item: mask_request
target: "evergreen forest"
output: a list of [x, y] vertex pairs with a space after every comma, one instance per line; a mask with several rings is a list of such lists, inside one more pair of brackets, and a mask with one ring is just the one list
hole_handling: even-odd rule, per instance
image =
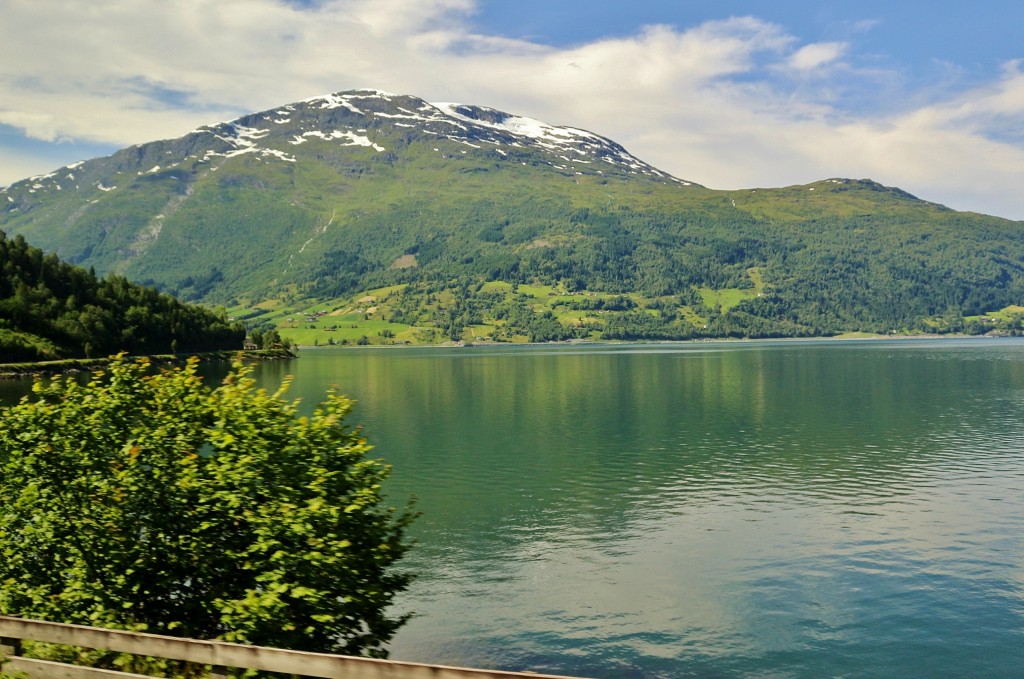
[[224, 313], [181, 302], [152, 288], [134, 284], [122, 276], [110, 274], [100, 278], [92, 271], [63, 262], [58, 257], [31, 246], [20, 235], [9, 238], [0, 230], [0, 363], [76, 358], [103, 357], [121, 352], [142, 355], [241, 349], [245, 331], [241, 324], [229, 322]]

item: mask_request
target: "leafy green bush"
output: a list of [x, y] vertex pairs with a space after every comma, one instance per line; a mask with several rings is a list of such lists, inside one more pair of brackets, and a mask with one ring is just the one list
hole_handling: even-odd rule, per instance
[[296, 402], [283, 399], [287, 383], [274, 395], [257, 388], [247, 369], [238, 363], [219, 387], [206, 386], [197, 374], [197, 361], [154, 374], [146, 360], [130, 362], [120, 357], [83, 387], [70, 378], [36, 382], [33, 395], [0, 415], [0, 613], [63, 622], [316, 651], [385, 656], [384, 645], [408, 617], [387, 615], [394, 597], [406, 588], [412, 576], [394, 568], [409, 546], [404, 533], [414, 513], [385, 506], [381, 486], [391, 468], [366, 456], [370, 448], [359, 431], [343, 424], [352, 402], [331, 392], [310, 417], [299, 417]]

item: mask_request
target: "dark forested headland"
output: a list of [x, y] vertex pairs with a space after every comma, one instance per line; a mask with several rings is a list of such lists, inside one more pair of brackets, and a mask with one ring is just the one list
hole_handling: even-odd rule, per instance
[[123, 351], [133, 354], [151, 354], [241, 349], [245, 332], [241, 324], [228, 322], [225, 315], [199, 306], [185, 304], [154, 289], [134, 284], [121, 276], [113, 274], [100, 278], [92, 271], [63, 262], [58, 257], [31, 246], [19, 235], [10, 239], [0, 230], [0, 362], [32, 361], [105, 356]]

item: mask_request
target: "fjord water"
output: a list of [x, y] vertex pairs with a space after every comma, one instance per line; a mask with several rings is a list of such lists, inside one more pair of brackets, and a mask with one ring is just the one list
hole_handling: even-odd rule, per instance
[[1024, 341], [989, 340], [777, 342], [542, 347], [303, 351], [301, 360], [258, 364], [256, 376], [270, 389], [292, 373], [291, 393], [312, 406], [331, 384], [359, 401], [351, 421], [361, 423], [376, 452], [396, 467], [387, 492], [396, 505], [414, 494], [422, 516], [412, 529], [418, 544], [405, 561], [420, 576], [400, 606], [417, 614], [390, 646], [393, 659], [601, 677], [1020, 677], [1024, 668]]
[[1020, 677], [1024, 665], [1024, 342], [1009, 340], [737, 343], [621, 346], [306, 351], [298, 362], [260, 365], [260, 377], [273, 387], [285, 372], [295, 374], [294, 394], [316, 402], [331, 383], [359, 401], [354, 418], [395, 470], [389, 492], [396, 503], [415, 493], [422, 516], [414, 529], [418, 544], [406, 564], [421, 576], [401, 604], [417, 614], [391, 644], [396, 659], [602, 677]]

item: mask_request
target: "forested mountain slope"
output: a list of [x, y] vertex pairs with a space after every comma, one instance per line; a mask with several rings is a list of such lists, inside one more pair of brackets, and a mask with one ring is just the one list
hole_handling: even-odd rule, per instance
[[[819, 335], [859, 330], [869, 332], [984, 330], [972, 317], [1024, 303], [1024, 223], [951, 210], [868, 180], [833, 179], [789, 188], [717, 191], [669, 176], [634, 157], [615, 142], [582, 130], [548, 125], [484, 107], [428, 103], [418, 98], [361, 90], [310, 99], [71, 166], [0, 190], [0, 226], [73, 262], [126, 276], [192, 300], [222, 304], [253, 315], [286, 308], [293, 320], [300, 310], [340, 312], [342, 321], [385, 323], [388, 334], [421, 341], [478, 336], [494, 338], [773, 336]], [[520, 285], [544, 291], [538, 298], [520, 290]], [[324, 324], [312, 315], [307, 330]]]
[[244, 328], [239, 324], [229, 324], [224, 316], [195, 305], [182, 304], [168, 295], [128, 282], [124, 277], [112, 274], [98, 279], [93, 272], [60, 261], [55, 254], [44, 254], [40, 249], [29, 246], [21, 235], [10, 239], [0, 230], [0, 363], [76, 357], [106, 356], [122, 351], [139, 354], [206, 351], [243, 348]]

